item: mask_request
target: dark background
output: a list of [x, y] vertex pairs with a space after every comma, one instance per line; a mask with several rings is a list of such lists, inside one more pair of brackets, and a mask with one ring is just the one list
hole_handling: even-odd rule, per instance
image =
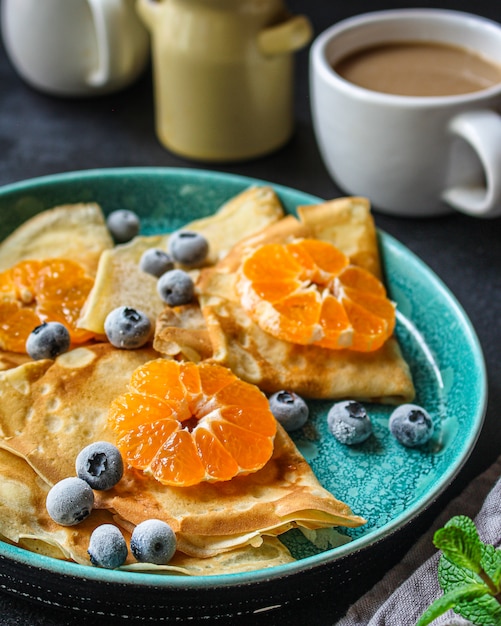
[[[154, 131], [151, 74], [149, 69], [133, 86], [117, 94], [93, 99], [57, 99], [34, 91], [17, 76], [0, 45], [0, 185], [42, 175], [74, 170], [127, 166], [161, 166], [194, 167], [247, 175], [290, 186], [326, 199], [343, 195], [329, 177], [321, 161], [312, 131], [308, 85], [308, 47], [296, 54], [295, 98], [296, 130], [288, 145], [272, 155], [249, 162], [214, 166], [186, 161], [170, 153], [159, 144]], [[293, 623], [329, 624], [335, 620], [349, 604], [376, 582], [412, 542], [412, 534], [425, 529], [437, 511], [467, 483], [495, 460], [501, 449], [501, 358], [501, 219], [481, 220], [454, 213], [444, 217], [418, 220], [389, 217], [375, 211], [377, 227], [393, 235], [423, 259], [451, 289], [473, 323], [484, 351], [488, 371], [489, 401], [485, 424], [476, 447], [457, 479], [420, 520], [391, 550], [377, 550], [369, 557], [370, 567], [362, 578], [351, 584], [348, 577], [344, 599], [333, 614], [322, 613], [322, 606], [314, 607], [287, 619]], [[305, 13], [310, 17], [316, 34], [343, 18], [370, 10], [411, 7], [436, 7], [468, 11], [501, 21], [501, 3], [490, 0], [438, 2], [382, 2], [363, 0], [344, 2], [329, 0], [289, 0], [287, 5], [293, 13]], [[74, 623], [77, 617], [25, 601], [3, 592], [4, 587], [0, 586], [0, 625], [35, 624], [54, 626]]]

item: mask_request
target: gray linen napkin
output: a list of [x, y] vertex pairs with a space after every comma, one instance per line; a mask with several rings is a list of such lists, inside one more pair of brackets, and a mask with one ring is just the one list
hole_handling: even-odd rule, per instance
[[[452, 500], [427, 531], [408, 552], [400, 563], [391, 570], [368, 592], [350, 608], [344, 618], [337, 622], [335, 626], [413, 626], [424, 611], [442, 592], [438, 584], [437, 569], [439, 554], [432, 541], [434, 532], [455, 515], [465, 515], [475, 520], [481, 539], [498, 547], [501, 546], [501, 456], [495, 463], [482, 474], [471, 482], [459, 496]], [[433, 621], [434, 626], [468, 626], [472, 623], [456, 615], [452, 610]]]

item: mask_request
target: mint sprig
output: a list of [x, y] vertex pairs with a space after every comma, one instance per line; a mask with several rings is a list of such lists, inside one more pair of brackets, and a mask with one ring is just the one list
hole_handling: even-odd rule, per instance
[[442, 551], [438, 566], [438, 581], [445, 594], [432, 603], [417, 622], [416, 626], [427, 626], [439, 616], [451, 609], [478, 626], [499, 626], [501, 622], [501, 551], [493, 546], [482, 542], [473, 521], [465, 516], [455, 516], [442, 528], [435, 532], [433, 540], [435, 546]]

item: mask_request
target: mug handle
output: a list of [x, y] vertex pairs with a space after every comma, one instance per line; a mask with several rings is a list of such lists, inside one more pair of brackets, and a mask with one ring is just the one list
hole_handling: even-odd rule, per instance
[[92, 16], [96, 35], [98, 64], [87, 76], [87, 83], [94, 87], [99, 87], [108, 83], [111, 79], [115, 77], [118, 64], [118, 56], [119, 44], [121, 40], [120, 35], [120, 25], [122, 24], [123, 4], [121, 0], [87, 0]]
[[442, 193], [442, 199], [448, 204], [462, 212], [479, 217], [495, 217], [501, 215], [501, 116], [491, 110], [481, 110], [460, 113], [449, 122], [449, 132], [465, 140], [477, 154], [483, 169], [485, 181], [485, 186], [459, 185], [448, 188]]

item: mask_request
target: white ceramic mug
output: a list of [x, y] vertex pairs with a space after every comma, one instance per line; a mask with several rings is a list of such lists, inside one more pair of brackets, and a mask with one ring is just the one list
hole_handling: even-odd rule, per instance
[[380, 43], [424, 40], [445, 43], [473, 50], [501, 65], [501, 24], [463, 12], [434, 9], [403, 9], [367, 13], [336, 23], [317, 37], [310, 50], [310, 81], [313, 124], [320, 151], [327, 169], [337, 184], [347, 193], [369, 197], [375, 209], [389, 214], [417, 217], [443, 214], [455, 209], [474, 216], [492, 217], [501, 215], [501, 82], [488, 88], [467, 94], [444, 96], [403, 96], [372, 91], [349, 82], [333, 71], [332, 64], [355, 50]]
[[149, 35], [135, 12], [135, 0], [2, 0], [1, 22], [3, 39], [7, 53], [13, 65], [24, 80], [37, 89], [57, 96], [76, 96], [97, 95], [114, 91], [131, 83], [144, 69], [149, 57]]

